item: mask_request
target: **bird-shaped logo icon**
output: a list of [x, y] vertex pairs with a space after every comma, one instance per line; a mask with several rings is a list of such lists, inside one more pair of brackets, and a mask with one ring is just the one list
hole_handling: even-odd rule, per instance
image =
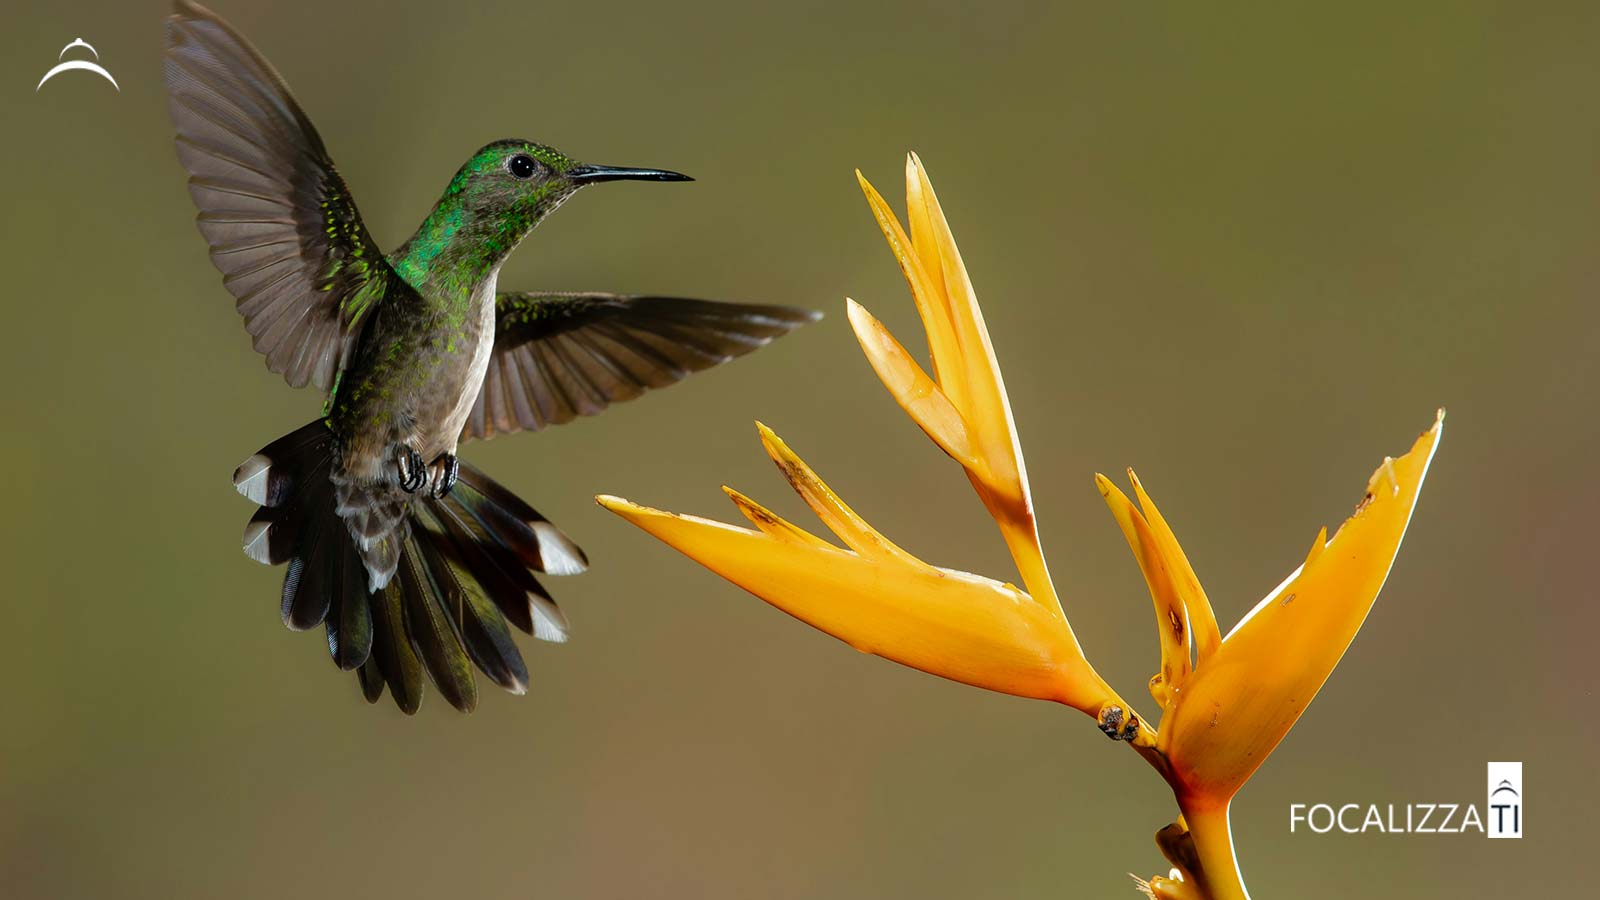
[[[58, 56], [58, 64], [45, 73], [36, 87], [36, 92], [47, 82], [56, 75], [69, 70], [82, 70], [92, 72], [106, 79], [120, 94], [120, 87], [112, 75], [98, 63], [98, 52], [92, 45], [80, 38], [76, 38], [63, 47]], [[94, 56], [94, 60], [82, 59], [64, 60], [65, 53], [76, 47], [84, 47]]]

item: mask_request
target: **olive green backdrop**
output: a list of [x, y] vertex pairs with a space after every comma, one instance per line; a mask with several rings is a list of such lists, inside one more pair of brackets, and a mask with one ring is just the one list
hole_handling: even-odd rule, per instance
[[[597, 491], [725, 518], [724, 481], [809, 522], [759, 449], [752, 419], [769, 422], [890, 537], [932, 562], [1012, 579], [1009, 557], [962, 476], [899, 412], [860, 356], [842, 312], [849, 294], [920, 348], [912, 304], [851, 176], [857, 165], [900, 207], [903, 152], [922, 153], [961, 243], [1007, 375], [1056, 581], [1092, 661], [1132, 699], [1158, 660], [1145, 586], [1090, 477], [1135, 465], [1183, 540], [1227, 626], [1300, 561], [1318, 528], [1347, 516], [1373, 468], [1449, 407], [1448, 429], [1393, 575], [1365, 628], [1317, 703], [1234, 805], [1239, 856], [1258, 898], [1581, 896], [1592, 878], [1599, 741], [1592, 649], [1600, 622], [1594, 585], [1600, 258], [1600, 14], [1592, 4], [1264, 5], [985, 3], [404, 3], [218, 2], [295, 85], [382, 244], [403, 240], [467, 153], [496, 137], [530, 136], [596, 162], [674, 167], [700, 178], [694, 185], [612, 185], [585, 192], [531, 238], [503, 272], [504, 286], [645, 291], [806, 304], [829, 318], [748, 358], [579, 424], [465, 447], [467, 457], [521, 493], [587, 547], [594, 570], [550, 585], [575, 624], [570, 646], [526, 645], [533, 685], [521, 699], [492, 691], [469, 718], [430, 698], [417, 718], [365, 704], [314, 634], [289, 634], [276, 615], [280, 571], [257, 566], [237, 546], [250, 507], [227, 482], [236, 462], [316, 414], [320, 400], [264, 371], [206, 257], [170, 142], [159, 67], [161, 4], [76, 0], [8, 6], [0, 46], [4, 350], [0, 360], [0, 895], [10, 898], [548, 897], [817, 898], [1132, 898], [1127, 874], [1163, 870], [1150, 835], [1175, 814], [1162, 784], [1076, 712], [954, 685], [850, 651], [723, 582], [593, 505]], [[1483, 802], [1485, 760], [1525, 760], [1527, 837], [1288, 834], [1289, 803]], [[122, 91], [79, 71], [32, 90], [63, 44], [79, 35], [95, 45]]]

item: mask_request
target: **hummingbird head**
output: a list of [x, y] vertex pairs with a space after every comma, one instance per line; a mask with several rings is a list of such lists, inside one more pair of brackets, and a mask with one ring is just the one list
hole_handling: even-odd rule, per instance
[[524, 233], [582, 187], [603, 181], [632, 180], [667, 182], [693, 180], [686, 175], [659, 169], [615, 167], [580, 163], [550, 147], [525, 140], [511, 139], [494, 142], [482, 148], [464, 165], [451, 184], [451, 189], [468, 212], [483, 220], [501, 219], [510, 230]]
[[443, 275], [453, 282], [465, 283], [496, 267], [526, 234], [581, 187], [605, 181], [632, 180], [665, 182], [694, 180], [685, 175], [660, 169], [615, 167], [579, 163], [551, 147], [524, 140], [512, 139], [493, 142], [479, 150], [459, 169], [422, 228], [394, 255], [403, 275], [414, 281]]

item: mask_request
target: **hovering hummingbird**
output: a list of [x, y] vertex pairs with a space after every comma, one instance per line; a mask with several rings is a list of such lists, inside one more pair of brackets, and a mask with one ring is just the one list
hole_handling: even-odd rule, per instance
[[328, 393], [322, 416], [249, 457], [234, 473], [235, 488], [260, 506], [245, 530], [244, 550], [263, 564], [288, 564], [281, 597], [281, 617], [292, 630], [324, 626], [337, 667], [355, 671], [366, 698], [375, 703], [387, 686], [401, 710], [412, 714], [421, 703], [424, 671], [451, 705], [469, 712], [477, 702], [473, 665], [504, 689], [523, 694], [529, 675], [506, 621], [542, 640], [565, 641], [568, 623], [533, 573], [581, 573], [587, 558], [570, 539], [507, 489], [456, 457], [459, 441], [568, 422], [756, 349], [819, 315], [793, 308], [647, 296], [499, 291], [496, 277], [507, 256], [542, 219], [586, 185], [619, 180], [690, 181], [674, 171], [583, 164], [531, 140], [500, 140], [483, 147], [460, 168], [415, 234], [391, 254], [378, 249], [319, 136], [277, 72], [243, 37], [211, 11], [181, 0], [168, 22], [164, 69], [177, 146], [210, 255], [269, 368], [297, 387], [311, 384]]

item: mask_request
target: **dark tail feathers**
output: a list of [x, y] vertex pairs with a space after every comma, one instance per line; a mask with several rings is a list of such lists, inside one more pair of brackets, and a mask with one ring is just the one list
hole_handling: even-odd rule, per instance
[[[269, 444], [235, 470], [234, 483], [238, 491], [261, 506], [245, 528], [244, 552], [270, 566], [288, 562], [280, 609], [286, 626], [299, 631], [325, 624], [331, 656], [341, 669], [356, 671], [366, 698], [374, 703], [388, 686], [398, 706], [409, 715], [420, 707], [424, 670], [447, 701], [464, 712], [474, 709], [477, 699], [473, 665], [501, 687], [518, 694], [525, 692], [528, 672], [506, 622], [541, 640], [564, 642], [568, 621], [532, 573], [575, 574], [587, 568], [585, 556], [573, 542], [514, 494], [463, 461], [458, 482], [447, 498], [404, 494], [393, 540], [398, 549], [390, 578], [376, 579], [335, 503], [334, 471], [339, 444], [323, 420], [317, 420]], [[374, 592], [368, 586], [387, 581]]]

